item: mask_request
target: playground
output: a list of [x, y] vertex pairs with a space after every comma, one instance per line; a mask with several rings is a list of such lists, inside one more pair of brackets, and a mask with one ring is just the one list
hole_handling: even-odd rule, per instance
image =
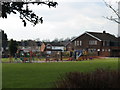
[[67, 51], [60, 51], [62, 50], [58, 51], [49, 51], [39, 52], [35, 52], [28, 50], [20, 50], [16, 52], [14, 57], [4, 58], [2, 58], [2, 62], [5, 63], [33, 63], [48, 62], [56, 62], [63, 61], [61, 62], [66, 61], [78, 61], [91, 60], [96, 59], [105, 58], [107, 57], [103, 57], [91, 55], [85, 50], [81, 50]]
[[90, 72], [96, 70], [98, 68], [108, 69], [113, 70], [117, 70], [118, 68], [118, 58], [109, 58], [105, 59], [97, 59], [81, 61], [73, 61], [57, 62], [53, 62], [45, 63], [47, 62], [39, 63], [3, 63], [2, 66], [2, 70], [3, 88], [52, 88], [54, 84], [54, 83], [61, 74], [64, 75], [64, 73], [69, 72], [77, 71], [84, 72]]
[[20, 50], [20, 51], [16, 53], [14, 57], [6, 58], [2, 58], [2, 77], [3, 83], [2, 81], [3, 88], [53, 88], [54, 86], [54, 82], [58, 79], [59, 75], [63, 75], [67, 72], [73, 72], [77, 71], [82, 72], [90, 72], [95, 70], [99, 68], [107, 69], [112, 70], [117, 70], [118, 68], [118, 58], [101, 57], [90, 55], [87, 51], [83, 50], [67, 51], [52, 51], [38, 52], [26, 51]]

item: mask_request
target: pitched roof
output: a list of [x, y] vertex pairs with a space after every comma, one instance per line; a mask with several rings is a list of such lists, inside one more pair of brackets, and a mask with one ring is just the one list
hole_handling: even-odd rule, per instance
[[100, 41], [103, 41], [101, 39], [87, 32], [85, 33], [92, 37]]
[[43, 42], [47, 45], [48, 44], [49, 46], [49, 44], [53, 46], [64, 46], [62, 43], [58, 42]]
[[118, 40], [117, 37], [116, 37], [113, 35], [108, 33], [107, 34], [104, 30], [103, 33], [95, 32], [86, 32], [88, 33], [99, 39], [103, 41], [104, 40], [110, 41], [114, 41]]
[[[118, 39], [118, 38], [111, 34], [107, 33], [104, 31], [102, 32], [104, 33], [98, 32], [87, 32], [87, 31], [81, 35], [85, 34], [86, 34], [100, 41], [105, 41], [103, 40], [108, 41], [117, 41]], [[73, 41], [81, 36], [82, 35], [79, 36], [77, 37], [70, 41]]]

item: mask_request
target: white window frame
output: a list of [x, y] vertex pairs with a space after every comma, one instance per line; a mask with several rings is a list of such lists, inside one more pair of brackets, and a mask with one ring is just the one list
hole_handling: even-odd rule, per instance
[[47, 49], [51, 49], [51, 46], [47, 46]]
[[97, 40], [89, 40], [89, 45], [97, 45]]
[[100, 49], [97, 49], [97, 51], [100, 51]]
[[74, 45], [76, 46], [76, 41], [74, 41]]
[[95, 45], [97, 45], [97, 40], [93, 41], [95, 42]]
[[103, 52], [106, 50], [102, 49], [102, 53]]
[[79, 46], [79, 41], [77, 41], [77, 46]]
[[82, 41], [79, 41], [79, 45], [82, 46]]
[[112, 49], [108, 49], [108, 52], [112, 51], [110, 50]]

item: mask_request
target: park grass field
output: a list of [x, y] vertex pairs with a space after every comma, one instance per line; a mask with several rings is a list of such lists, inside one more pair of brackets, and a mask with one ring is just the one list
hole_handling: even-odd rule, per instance
[[2, 66], [2, 72], [3, 88], [50, 88], [54, 87], [54, 82], [56, 81], [60, 74], [64, 75], [67, 72], [72, 72], [76, 71], [83, 72], [89, 72], [93, 71], [98, 68], [110, 69], [114, 70], [118, 69], [118, 59], [116, 58], [110, 58], [108, 59], [97, 59], [89, 61], [74, 61], [60, 62], [56, 62], [38, 63], [3, 63]]
[[[5, 62], [10, 62], [10, 58], [2, 58], [2, 62], [4, 63]], [[21, 61], [20, 58], [17, 58], [17, 60], [14, 58], [11, 58], [12, 63], [13, 62], [18, 61], [18, 60]], [[37, 59], [39, 58], [34, 58], [35, 61], [44, 61], [45, 59], [46, 58]]]

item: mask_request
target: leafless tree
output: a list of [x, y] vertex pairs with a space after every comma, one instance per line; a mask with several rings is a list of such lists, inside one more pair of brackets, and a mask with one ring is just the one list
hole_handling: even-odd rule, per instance
[[[120, 15], [119, 8], [117, 9], [115, 9], [112, 5], [108, 3], [104, 0], [103, 0], [105, 4], [108, 8], [112, 10], [112, 12], [117, 16], [115, 17], [112, 16], [108, 17], [104, 17], [107, 18], [109, 20], [113, 21], [119, 24], [120, 24]], [[120, 2], [115, 2], [119, 5]]]

